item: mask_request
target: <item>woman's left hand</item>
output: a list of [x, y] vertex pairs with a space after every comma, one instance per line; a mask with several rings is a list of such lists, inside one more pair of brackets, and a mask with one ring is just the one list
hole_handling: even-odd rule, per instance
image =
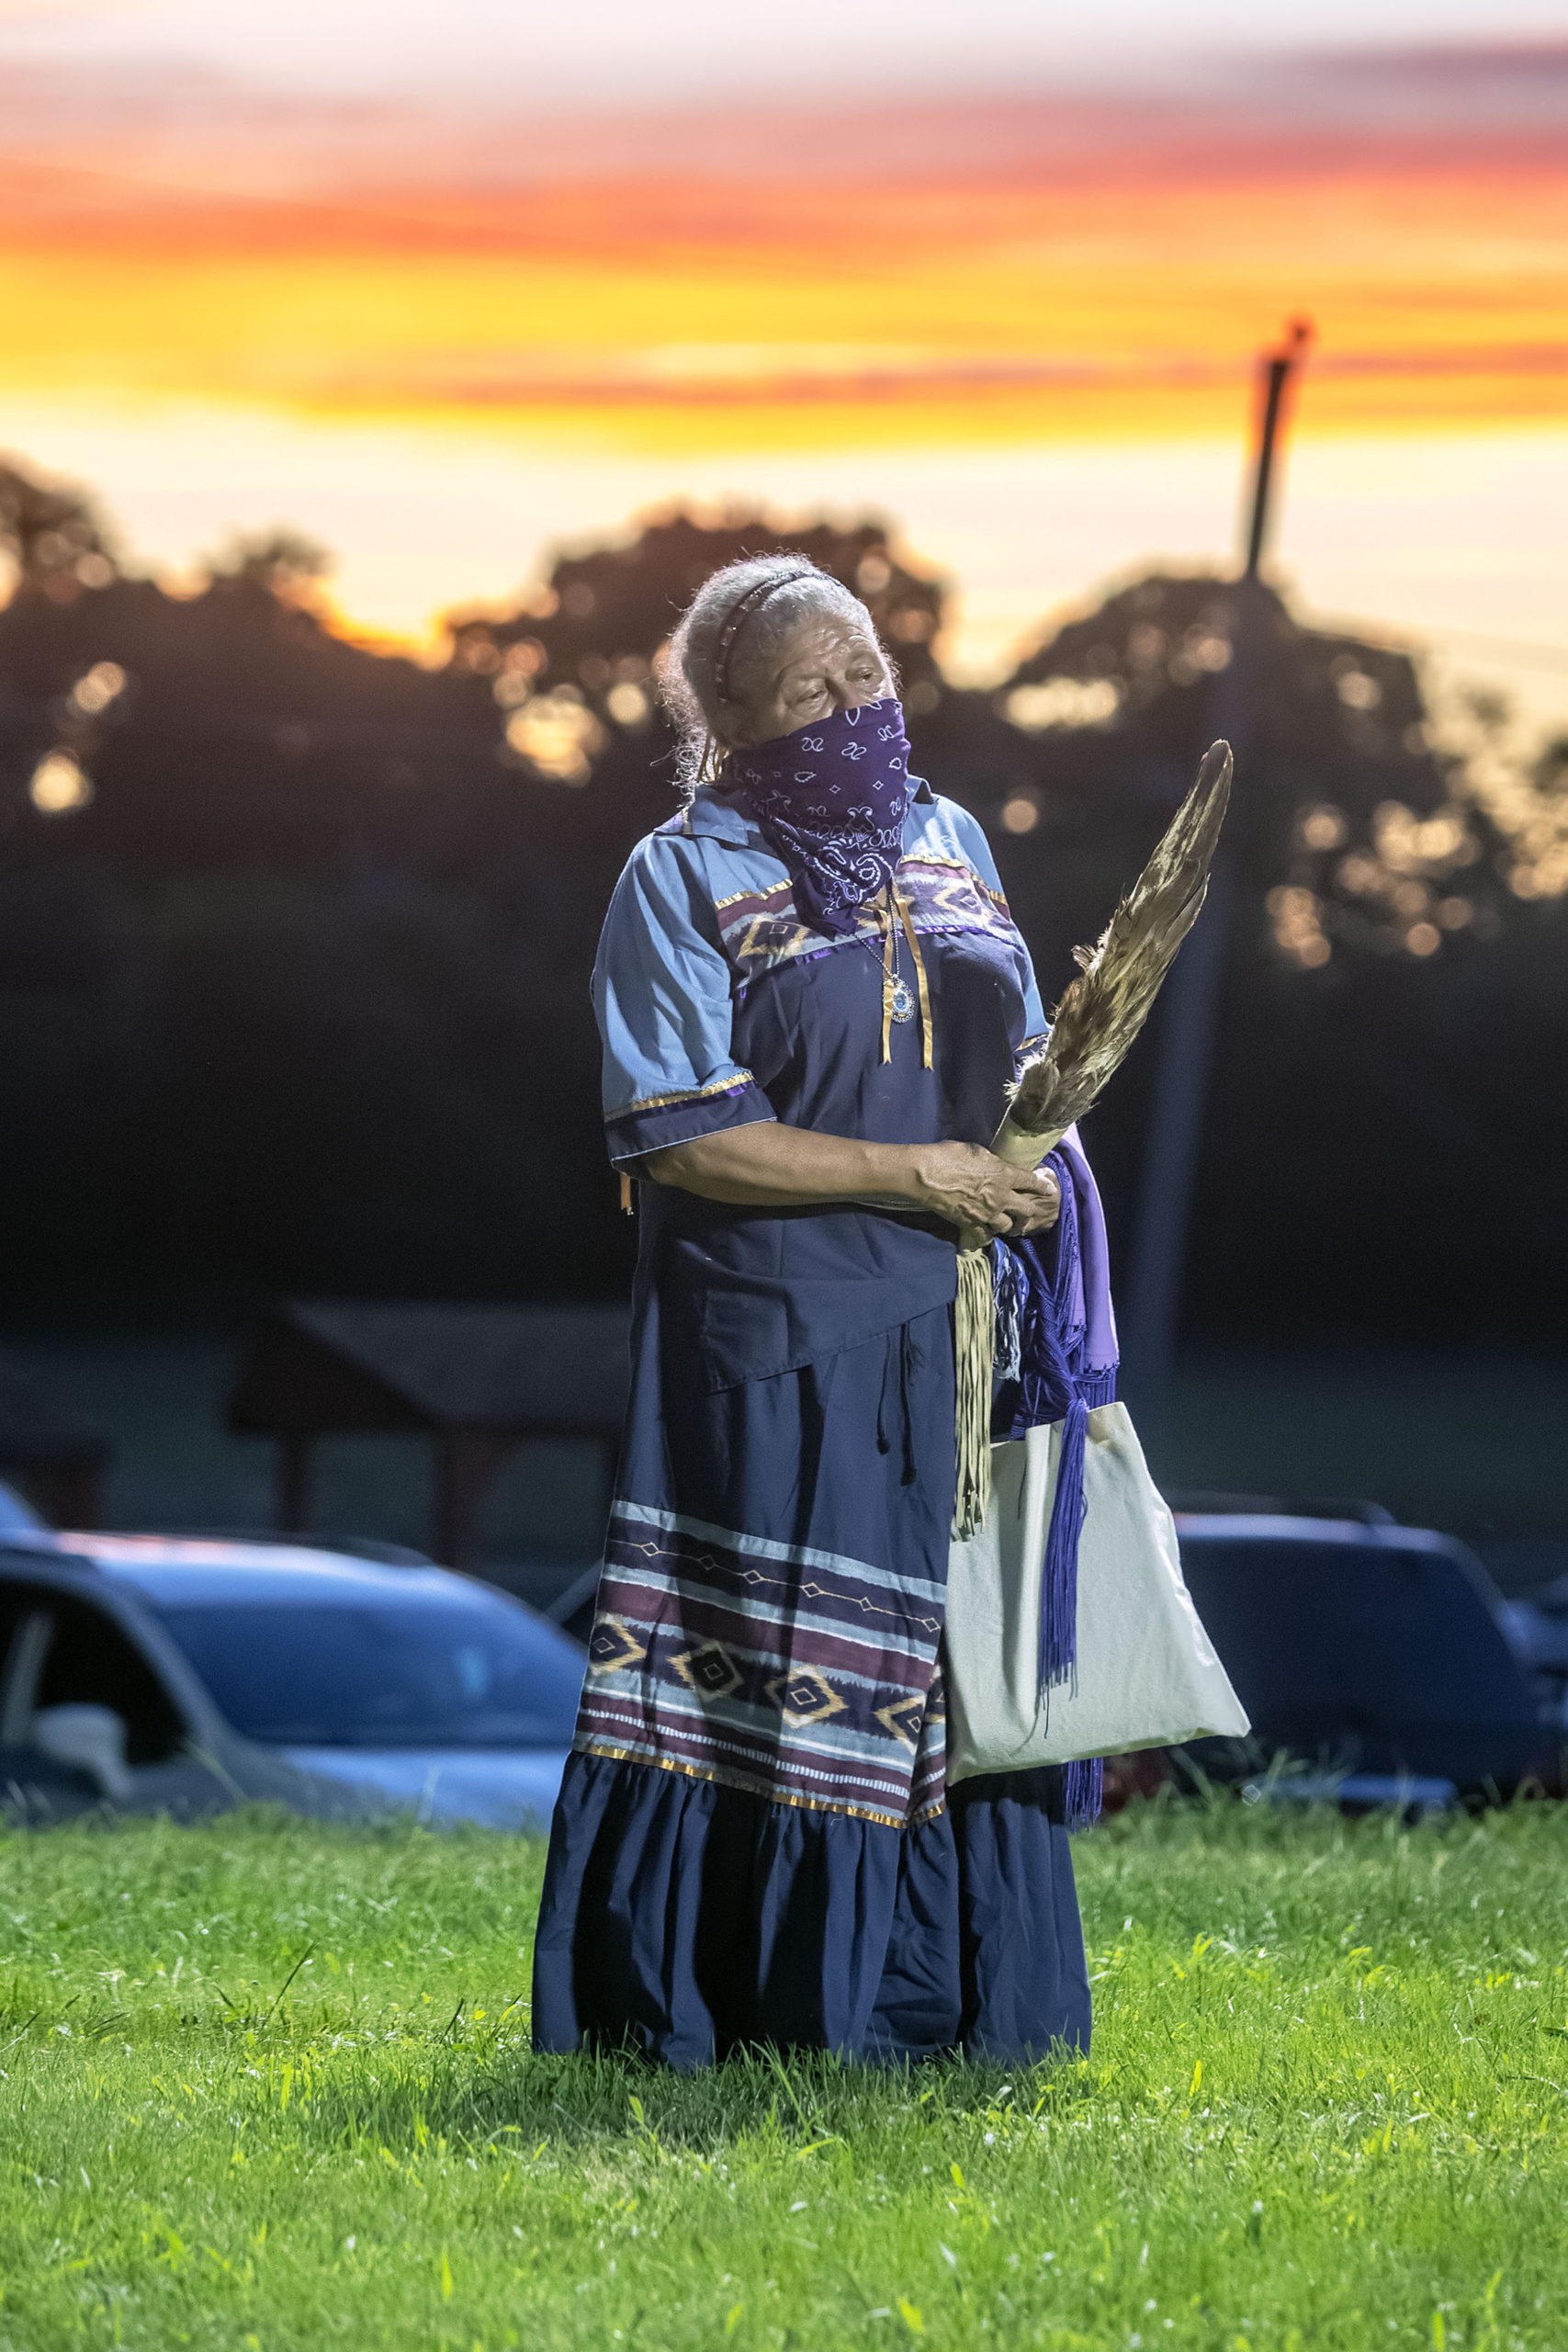
[[1060, 1191], [1054, 1171], [1046, 1167], [1032, 1170], [1011, 1165], [984, 1147], [953, 1140], [932, 1145], [904, 1148], [912, 1180], [909, 1195], [913, 1204], [957, 1227], [966, 1248], [987, 1237], [1017, 1238], [1055, 1224], [1060, 1213]]

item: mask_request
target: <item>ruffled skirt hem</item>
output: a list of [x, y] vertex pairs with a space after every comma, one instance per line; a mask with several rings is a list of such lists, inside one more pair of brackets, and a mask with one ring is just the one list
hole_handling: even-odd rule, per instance
[[900, 2064], [952, 2052], [1017, 2064], [1089, 2047], [1089, 1997], [1059, 1770], [972, 1779], [950, 1792], [946, 1807], [899, 1829], [823, 1808], [775, 1804], [716, 1780], [604, 1755], [577, 1753], [570, 1759], [556, 1812], [535, 1953], [534, 2043], [542, 2052], [627, 2047], [677, 2068], [695, 2068], [748, 2046], [829, 2050], [856, 2063]]

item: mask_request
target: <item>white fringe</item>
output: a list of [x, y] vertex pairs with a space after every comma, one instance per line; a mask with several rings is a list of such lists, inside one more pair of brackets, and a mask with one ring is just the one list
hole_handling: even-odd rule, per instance
[[995, 1345], [995, 1304], [991, 1265], [987, 1248], [960, 1248], [954, 1317], [955, 1363], [955, 1421], [957, 1472], [952, 1534], [960, 1541], [973, 1536], [984, 1522], [991, 1498], [991, 1448], [992, 1378]]

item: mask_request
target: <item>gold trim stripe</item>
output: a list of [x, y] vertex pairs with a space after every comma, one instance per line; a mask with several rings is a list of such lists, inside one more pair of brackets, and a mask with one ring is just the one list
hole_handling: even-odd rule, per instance
[[785, 879], [777, 884], [762, 887], [754, 886], [749, 889], [739, 891], [713, 901], [716, 910], [720, 912], [726, 908], [748, 899], [763, 899], [774, 897], [788, 897], [791, 893], [793, 886], [786, 875]]
[[745, 1085], [757, 1085], [755, 1078], [748, 1069], [739, 1069], [732, 1076], [696, 1090], [680, 1090], [668, 1093], [641, 1098], [622, 1109], [605, 1115], [604, 1124], [608, 1125], [645, 1110], [687, 1102], [697, 1102], [717, 1094], [740, 1091]]
[[720, 1769], [700, 1767], [682, 1759], [665, 1757], [650, 1757], [593, 1738], [574, 1740], [575, 1752], [633, 1764], [736, 1789], [768, 1803], [837, 1814], [902, 1830], [936, 1817], [945, 1809], [945, 1799], [924, 1808], [915, 1816], [901, 1816], [840, 1801], [818, 1799], [792, 1792], [765, 1790], [750, 1777]]

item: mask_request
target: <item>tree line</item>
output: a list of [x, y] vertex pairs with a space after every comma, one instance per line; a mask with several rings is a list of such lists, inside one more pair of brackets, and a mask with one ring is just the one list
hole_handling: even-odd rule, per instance
[[[417, 1297], [608, 1296], [626, 1283], [631, 1244], [602, 1154], [588, 974], [604, 907], [628, 847], [673, 807], [672, 746], [651, 685], [657, 652], [694, 585], [737, 554], [798, 547], [863, 594], [898, 664], [919, 767], [985, 823], [1049, 998], [1148, 852], [1206, 742], [1233, 648], [1227, 581], [1156, 575], [1123, 585], [1041, 640], [994, 691], [956, 685], [940, 662], [945, 587], [878, 522], [781, 530], [763, 517], [654, 517], [623, 543], [561, 556], [546, 584], [506, 611], [453, 615], [445, 660], [428, 666], [359, 647], [333, 628], [319, 594], [321, 552], [291, 533], [231, 547], [189, 595], [133, 574], [91, 501], [0, 466], [0, 544], [14, 575], [0, 629], [0, 1195], [14, 1299], [250, 1303], [276, 1292]], [[1562, 888], [1564, 746], [1499, 767], [1497, 714], [1479, 707], [1441, 724], [1407, 655], [1308, 628], [1269, 594], [1252, 736], [1232, 820], [1246, 886], [1223, 1008], [1188, 1288], [1188, 1334], [1526, 1344], [1552, 1332], [1568, 1282], [1568, 1116], [1560, 1082], [1568, 1017]], [[1119, 1239], [1128, 1227], [1156, 1035], [1142, 1044], [1089, 1135]]]

